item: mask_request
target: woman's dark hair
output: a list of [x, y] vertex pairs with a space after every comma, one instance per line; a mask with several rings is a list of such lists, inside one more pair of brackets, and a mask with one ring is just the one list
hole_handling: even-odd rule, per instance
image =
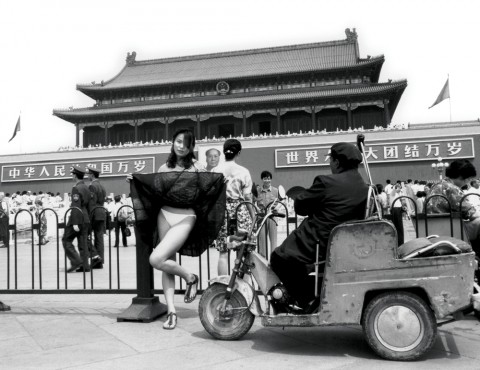
[[236, 139], [229, 139], [224, 142], [223, 150], [224, 154], [227, 161], [232, 160], [238, 155], [242, 148], [241, 143]]
[[115, 202], [117, 202], [117, 203], [121, 201], [121, 196], [119, 195], [115, 195], [114, 198]]
[[175, 132], [173, 136], [172, 143], [171, 152], [167, 160], [167, 167], [171, 168], [175, 168], [178, 160], [177, 156], [174, 150], [174, 144], [176, 139], [180, 134], [184, 134], [184, 142], [185, 146], [189, 151], [185, 157], [183, 157], [182, 162], [183, 166], [187, 169], [192, 167], [194, 158], [196, 158], [194, 152], [195, 142], [195, 138], [193, 132], [189, 129], [180, 129]]
[[450, 163], [450, 165], [446, 168], [445, 175], [450, 178], [453, 179], [463, 178], [464, 180], [473, 177], [477, 175], [475, 167], [471, 163], [471, 162], [465, 159], [457, 159]]
[[426, 197], [427, 195], [425, 191], [419, 191], [416, 193], [416, 197], [419, 198]]
[[383, 192], [384, 188], [382, 184], [377, 184], [375, 185], [377, 190], [377, 191], [379, 194]]

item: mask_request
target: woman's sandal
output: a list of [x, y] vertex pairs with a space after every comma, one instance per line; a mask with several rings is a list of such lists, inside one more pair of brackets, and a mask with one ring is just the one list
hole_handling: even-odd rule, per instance
[[[194, 281], [187, 283], [187, 289], [185, 293], [184, 300], [185, 303], [190, 303], [194, 301], [196, 297], [198, 289], [199, 278], [198, 277], [196, 274], [192, 274], [194, 275]], [[195, 287], [195, 292], [193, 296], [191, 296], [191, 292], [193, 288], [194, 285]]]
[[176, 313], [172, 312], [167, 315], [167, 319], [163, 325], [163, 329], [167, 330], [171, 330], [175, 329], [177, 322], [177, 317]]

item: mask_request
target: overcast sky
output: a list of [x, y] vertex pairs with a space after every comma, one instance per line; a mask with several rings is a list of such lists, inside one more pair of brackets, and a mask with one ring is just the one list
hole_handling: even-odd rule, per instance
[[[124, 67], [127, 52], [136, 51], [138, 60], [346, 39], [344, 28], [357, 28], [361, 56], [385, 54], [385, 60], [379, 81], [407, 78], [408, 85], [393, 118], [393, 123], [445, 122], [450, 120], [448, 100], [429, 110], [450, 74], [452, 120], [475, 120], [480, 116], [479, 27], [480, 1], [454, 0], [405, 0], [401, 1], [373, 0], [306, 0], [286, 1], [170, 0], [85, 0], [79, 1], [53, 0], [3, 1], [0, 6], [0, 154], [53, 151], [60, 147], [75, 144], [75, 130], [73, 125], [51, 115], [54, 108], [89, 107], [95, 102], [75, 89], [76, 84], [110, 79]], [[13, 141], [8, 143], [20, 112], [21, 116], [21, 131]]]

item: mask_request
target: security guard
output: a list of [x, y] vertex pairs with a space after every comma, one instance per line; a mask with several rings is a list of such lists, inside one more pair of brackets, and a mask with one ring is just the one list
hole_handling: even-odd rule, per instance
[[91, 193], [91, 198], [88, 211], [90, 216], [91, 225], [94, 235], [94, 243], [92, 246], [92, 256], [91, 267], [95, 269], [99, 269], [103, 268], [104, 254], [104, 237], [106, 226], [105, 227], [106, 219], [106, 212], [104, 205], [106, 198], [106, 190], [100, 182], [99, 179], [100, 171], [93, 167], [87, 167], [87, 171], [88, 177], [91, 182], [89, 189]]
[[[86, 272], [90, 271], [89, 258], [89, 253], [87, 245], [87, 238], [90, 221], [87, 208], [91, 198], [91, 194], [88, 188], [85, 184], [83, 180], [86, 171], [78, 166], [73, 166], [71, 170], [72, 178], [75, 183], [72, 189], [71, 196], [72, 197], [71, 206], [70, 217], [65, 228], [64, 236], [62, 240], [66, 255], [71, 262], [71, 266], [66, 272]], [[77, 238], [77, 243], [80, 256], [75, 249], [72, 243], [75, 238]]]

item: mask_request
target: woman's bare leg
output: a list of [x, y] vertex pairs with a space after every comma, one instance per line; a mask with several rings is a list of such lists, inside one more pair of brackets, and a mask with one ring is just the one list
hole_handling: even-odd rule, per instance
[[181, 277], [187, 282], [192, 282], [195, 276], [176, 262], [175, 257], [176, 252], [182, 247], [194, 225], [195, 221], [195, 217], [187, 217], [179, 223], [173, 226], [169, 225], [162, 212], [159, 212], [158, 221], [158, 225], [159, 235], [161, 240], [158, 246], [154, 250], [150, 256], [150, 264], [155, 268], [163, 272], [162, 281], [165, 297], [168, 308], [168, 312], [175, 312], [174, 302], [175, 280], [175, 275]]
[[166, 272], [162, 272], [162, 284], [164, 292], [164, 294], [167, 306], [168, 313], [172, 312], [176, 314], [176, 310], [174, 305], [175, 283], [175, 275], [170, 274]]

